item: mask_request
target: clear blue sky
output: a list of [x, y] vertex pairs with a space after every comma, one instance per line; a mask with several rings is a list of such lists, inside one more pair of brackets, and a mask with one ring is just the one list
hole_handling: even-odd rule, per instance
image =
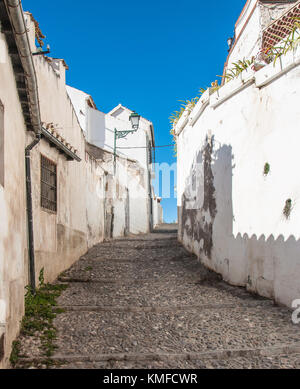
[[[201, 87], [207, 87], [221, 74], [227, 54], [227, 38], [233, 35], [234, 25], [244, 5], [247, 0], [213, 1], [191, 0], [185, 3], [181, 0], [133, 0], [123, 1], [91, 0], [87, 1], [71, 0], [22, 0], [24, 10], [32, 12], [46, 37], [46, 43], [51, 44], [51, 57], [64, 58], [70, 69], [67, 75], [67, 83], [92, 95], [98, 108], [102, 111], [107, 112], [120, 103], [136, 111], [154, 123], [156, 141], [157, 145], [171, 144], [169, 116], [180, 104], [177, 100], [195, 97]], [[163, 200], [165, 218], [169, 223], [177, 219], [176, 199]], [[176, 162], [172, 148], [156, 150], [157, 161], [171, 163]]]

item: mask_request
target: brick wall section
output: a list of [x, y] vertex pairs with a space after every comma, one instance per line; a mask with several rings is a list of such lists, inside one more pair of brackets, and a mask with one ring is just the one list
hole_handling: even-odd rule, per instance
[[290, 28], [294, 27], [295, 22], [295, 18], [300, 18], [300, 1], [298, 1], [293, 7], [286, 12], [278, 19], [271, 24], [264, 30], [263, 35], [263, 40], [262, 49], [267, 50], [277, 44], [283, 39], [288, 36], [290, 32]]

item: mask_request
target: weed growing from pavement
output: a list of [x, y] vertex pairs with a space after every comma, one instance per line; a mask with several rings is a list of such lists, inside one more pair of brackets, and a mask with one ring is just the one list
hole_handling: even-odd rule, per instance
[[[39, 278], [39, 286], [34, 293], [29, 285], [26, 287], [25, 302], [25, 314], [21, 323], [21, 335], [34, 336], [38, 333], [40, 337], [43, 352], [45, 357], [47, 358], [45, 362], [47, 367], [53, 364], [51, 357], [57, 347], [56, 347], [54, 343], [57, 337], [57, 332], [54, 326], [53, 322], [57, 315], [64, 312], [64, 310], [57, 308], [57, 299], [63, 291], [67, 289], [68, 285], [63, 285], [59, 284], [55, 285], [49, 284], [45, 284], [44, 279], [44, 269], [42, 269]], [[20, 342], [15, 342], [11, 356], [11, 361], [13, 365], [16, 365], [18, 358], [20, 346]]]
[[21, 345], [19, 341], [14, 341], [12, 344], [12, 349], [10, 357], [10, 363], [14, 366], [16, 365], [19, 359], [20, 355], [20, 351]]

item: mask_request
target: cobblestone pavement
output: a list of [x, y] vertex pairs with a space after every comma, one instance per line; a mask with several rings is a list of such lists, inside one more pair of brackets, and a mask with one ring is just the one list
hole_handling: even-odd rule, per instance
[[[60, 277], [59, 281], [69, 283], [69, 288], [59, 297], [59, 305], [66, 310], [55, 319], [55, 325], [58, 331], [57, 350], [53, 359], [62, 363], [58, 368], [90, 369], [99, 368], [119, 369], [134, 368], [211, 368], [300, 368], [300, 326], [292, 324], [290, 311], [286, 308], [275, 306], [272, 301], [248, 293], [245, 289], [232, 287], [222, 281], [218, 275], [207, 270], [177, 242], [176, 231], [166, 227], [160, 232], [127, 238], [100, 244], [94, 247], [71, 268]], [[22, 343], [22, 352], [27, 358], [27, 368], [35, 359], [35, 364], [41, 359], [37, 340], [23, 338]]]

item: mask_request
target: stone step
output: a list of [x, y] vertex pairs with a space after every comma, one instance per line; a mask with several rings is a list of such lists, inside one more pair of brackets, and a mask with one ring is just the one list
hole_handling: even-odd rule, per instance
[[165, 230], [155, 230], [151, 233], [156, 234], [176, 234], [176, 235], [178, 234], [178, 230], [175, 230], [167, 229]]
[[[137, 283], [142, 284], [152, 282], [164, 283], [164, 279], [158, 276], [156, 277], [141, 278], [138, 276], [135, 278], [124, 278], [121, 274], [119, 279], [113, 278], [98, 278], [96, 274], [95, 278], [87, 277], [75, 277], [77, 276], [66, 277], [62, 276], [58, 278], [58, 281], [62, 283], [86, 283], [109, 284], [117, 284], [117, 285]], [[186, 279], [186, 281], [193, 281], [195, 284], [199, 279], [199, 277], [192, 279], [193, 277], [191, 276]], [[178, 275], [174, 274], [174, 279], [179, 277]], [[164, 277], [167, 278], [167, 276]]]
[[139, 312], [117, 312], [112, 310], [100, 312], [94, 311], [72, 311], [59, 314], [55, 320], [55, 326], [58, 331], [57, 346], [66, 354], [88, 354], [86, 355], [113, 353], [139, 353], [143, 354], [162, 353], [197, 353], [220, 349], [248, 349], [268, 347], [274, 347], [279, 344], [290, 344], [299, 341], [299, 326], [292, 325], [291, 313], [285, 309], [279, 307], [275, 309], [271, 306], [263, 305], [249, 307], [243, 306], [214, 309], [190, 310], [187, 315], [185, 311]]
[[149, 242], [147, 243], [160, 242], [158, 241], [164, 242], [169, 241], [178, 242], [178, 238], [177, 234], [173, 233], [163, 234], [165, 233], [154, 233], [150, 235], [133, 236], [120, 238], [112, 239], [110, 239], [100, 243], [99, 245], [108, 245], [117, 243], [130, 242], [128, 243], [137, 242]]
[[[133, 264], [141, 262], [148, 264], [150, 263], [149, 259], [144, 256], [140, 256], [137, 258], [124, 258], [119, 256], [115, 257], [110, 254], [106, 253], [104, 255], [100, 255], [91, 257], [83, 257], [76, 263], [86, 263], [87, 261], [96, 262], [121, 263], [131, 263]], [[197, 261], [197, 257], [192, 257], [189, 255], [176, 255], [172, 254], [168, 259], [163, 256], [156, 256], [151, 259], [151, 263], [156, 264], [160, 262], [170, 262], [174, 261], [182, 263], [187, 262], [194, 263]]]
[[129, 258], [133, 260], [149, 260], [163, 258], [166, 260], [172, 260], [172, 258], [179, 258], [180, 256], [186, 258], [188, 257], [192, 259], [196, 260], [196, 256], [192, 256], [180, 247], [170, 248], [166, 247], [165, 249], [159, 249], [157, 250], [152, 248], [144, 250], [145, 249], [137, 249], [131, 248], [125, 249], [117, 249], [113, 248], [109, 249], [92, 249], [80, 259], [85, 260], [97, 258], [100, 258], [108, 260], [113, 259], [118, 259]]
[[133, 263], [121, 263], [97, 262], [99, 263], [86, 264], [83, 266], [76, 266], [71, 269], [60, 276], [58, 280], [61, 282], [84, 282], [126, 283], [139, 282], [139, 284], [153, 280], [153, 282], [163, 282], [168, 280], [192, 282], [197, 282], [202, 280], [203, 272], [201, 267], [197, 266], [197, 263], [181, 267], [175, 264], [171, 265], [160, 263], [155, 264]]
[[153, 251], [156, 255], [162, 251], [166, 256], [170, 252], [173, 254], [179, 253], [185, 256], [192, 256], [186, 250], [179, 245], [175, 244], [169, 244], [164, 245], [152, 245], [154, 246], [148, 245], [134, 245], [125, 247], [119, 246], [110, 245], [112, 246], [97, 246], [89, 250], [87, 254], [82, 257], [84, 258], [93, 257], [110, 254], [111, 255], [115, 254], [116, 255], [120, 254], [128, 256], [138, 256], [139, 252], [143, 252]]
[[154, 242], [152, 241], [143, 241], [143, 243], [140, 243], [140, 241], [128, 241], [120, 242], [122, 241], [114, 242], [116, 241], [108, 243], [110, 244], [104, 243], [94, 247], [97, 247], [95, 248], [106, 250], [114, 248], [117, 249], [147, 249], [156, 248], [158, 249], [172, 247], [180, 248], [183, 250], [185, 250], [180, 244], [177, 240], [173, 240], [159, 241]]
[[162, 259], [145, 261], [141, 260], [125, 262], [126, 261], [88, 260], [78, 262], [70, 269], [61, 275], [60, 280], [64, 278], [69, 278], [69, 282], [73, 279], [89, 279], [98, 282], [101, 280], [108, 278], [117, 282], [122, 280], [126, 274], [126, 279], [143, 280], [155, 279], [160, 278], [162, 281], [167, 279], [188, 280], [192, 279], [196, 282], [201, 279], [202, 276], [205, 272], [205, 270], [200, 264], [195, 261], [178, 261], [176, 260], [170, 261]]
[[133, 244], [145, 243], [149, 244], [164, 243], [171, 242], [180, 244], [176, 235], [172, 235], [164, 236], [161, 237], [156, 234], [151, 236], [150, 235], [147, 239], [145, 236], [141, 237], [122, 238], [109, 240], [103, 242], [98, 245], [101, 246], [99, 245], [105, 246], [123, 244], [125, 243], [129, 245], [135, 243]]
[[253, 303], [262, 301], [263, 299], [249, 293], [244, 288], [237, 288], [229, 287], [223, 282], [216, 282], [213, 284], [191, 281], [163, 279], [159, 279], [141, 280], [135, 280], [131, 282], [114, 282], [110, 283], [84, 282], [85, 283], [75, 282], [69, 283], [69, 287], [64, 292], [58, 299], [59, 304], [69, 306], [73, 305], [106, 306], [173, 306], [215, 304], [235, 304], [236, 306], [248, 302]]
[[[64, 312], [123, 312], [152, 313], [167, 312], [190, 311], [199, 311], [215, 309], [217, 310], [235, 308], [238, 306], [234, 303], [228, 303], [226, 304], [213, 304], [193, 305], [171, 306], [98, 306], [76, 305], [66, 306], [60, 305], [60, 308], [64, 310]], [[262, 301], [258, 302], [254, 301], [253, 303], [249, 302], [239, 305], [240, 308], [254, 308], [267, 306], [270, 307], [270, 306], [274, 307], [273, 301]]]
[[[110, 362], [114, 361], [125, 362], [137, 362], [156, 361], [167, 362], [171, 360], [176, 361], [190, 361], [213, 360], [220, 360], [234, 358], [271, 357], [283, 355], [291, 355], [295, 354], [300, 357], [300, 341], [288, 344], [279, 344], [272, 347], [247, 348], [239, 349], [224, 349], [201, 352], [167, 353], [119, 353], [97, 354], [84, 355], [80, 354], [57, 354], [50, 358], [51, 360], [65, 364], [75, 362]], [[37, 357], [33, 358], [21, 358], [18, 363], [37, 363], [45, 361], [45, 357]]]

